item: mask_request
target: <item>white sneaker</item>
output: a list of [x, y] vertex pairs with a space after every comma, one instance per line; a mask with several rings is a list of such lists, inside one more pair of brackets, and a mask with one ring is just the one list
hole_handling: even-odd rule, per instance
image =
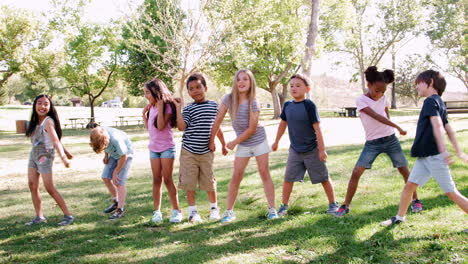
[[160, 210], [155, 210], [152, 219], [153, 224], [154, 223], [159, 223], [163, 221], [162, 214]]
[[210, 210], [210, 214], [209, 219], [212, 220], [219, 220], [220, 218], [220, 212], [219, 207], [212, 207]]
[[172, 223], [179, 223], [182, 221], [183, 215], [182, 217], [182, 212], [178, 210], [174, 209], [172, 210], [172, 214], [169, 221]]
[[200, 216], [196, 210], [194, 211], [192, 211], [188, 219], [189, 222], [194, 223], [198, 223], [202, 222], [201, 216]]

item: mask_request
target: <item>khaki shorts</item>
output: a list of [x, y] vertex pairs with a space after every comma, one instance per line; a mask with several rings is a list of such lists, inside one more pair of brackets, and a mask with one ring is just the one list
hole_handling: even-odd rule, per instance
[[193, 191], [197, 189], [197, 185], [201, 190], [208, 191], [216, 191], [216, 180], [214, 176], [213, 169], [213, 165], [214, 153], [210, 152], [205, 154], [194, 154], [182, 148], [180, 156], [179, 183], [178, 187], [181, 189]]

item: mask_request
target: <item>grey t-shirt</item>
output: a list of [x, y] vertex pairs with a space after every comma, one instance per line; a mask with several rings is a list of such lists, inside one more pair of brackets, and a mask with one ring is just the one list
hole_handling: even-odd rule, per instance
[[[235, 131], [237, 136], [240, 136], [249, 126], [249, 121], [250, 115], [247, 102], [243, 104], [239, 104], [237, 115], [235, 120], [231, 118], [233, 127]], [[239, 144], [239, 145], [244, 146], [255, 146], [262, 143], [266, 139], [266, 135], [264, 127], [258, 122], [256, 131], [253, 135]], [[231, 106], [231, 99], [230, 95], [223, 96], [222, 102], [229, 110]], [[252, 112], [259, 112], [260, 110], [258, 104], [256, 100], [251, 102], [251, 106]]]
[[306, 99], [300, 102], [291, 101], [285, 102], [280, 118], [288, 123], [288, 129], [291, 146], [296, 152], [303, 153], [312, 151], [317, 145], [316, 133], [312, 125], [313, 124], [321, 121], [315, 105], [310, 99]]

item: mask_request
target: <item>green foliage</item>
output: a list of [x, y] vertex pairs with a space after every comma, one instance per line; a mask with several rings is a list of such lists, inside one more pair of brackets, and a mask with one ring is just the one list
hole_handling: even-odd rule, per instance
[[[468, 8], [468, 2], [461, 0], [433, 0], [425, 2], [425, 6], [431, 10], [428, 20], [429, 28], [426, 32], [426, 34], [430, 39], [435, 48], [441, 51], [442, 56], [446, 56], [449, 63], [448, 67], [441, 67], [455, 76], [460, 79], [468, 90], [468, 39], [467, 22], [466, 20]], [[429, 56], [430, 60], [433, 56]]]
[[395, 91], [398, 96], [404, 99], [410, 100], [416, 107], [419, 100], [419, 97], [415, 88], [415, 81], [417, 76], [421, 71], [421, 69], [430, 69], [430, 64], [424, 57], [417, 55], [412, 55], [405, 59], [403, 63], [399, 65], [396, 74], [395, 85], [396, 89]]
[[[168, 71], [172, 64], [178, 65], [178, 61], [172, 61], [171, 64], [165, 63], [164, 58], [170, 56], [178, 57], [180, 52], [176, 49], [170, 50], [166, 47], [170, 44], [158, 35], [150, 33], [152, 32], [145, 28], [140, 32], [132, 30], [132, 23], [139, 23], [145, 25], [155, 24], [156, 25], [161, 24], [161, 20], [165, 17], [174, 14], [180, 14], [181, 12], [178, 6], [170, 5], [171, 1], [157, 1], [145, 0], [137, 11], [140, 15], [135, 21], [125, 22], [122, 32], [122, 41], [119, 48], [124, 58], [122, 70], [122, 75], [128, 84], [130, 94], [135, 95], [142, 95], [142, 84], [152, 78], [156, 77], [161, 79], [169, 85], [172, 81], [171, 76], [162, 71]], [[155, 48], [158, 48], [158, 52], [145, 52], [132, 45], [130, 40], [139, 37], [136, 35], [140, 33], [140, 37]], [[172, 28], [171, 31], [181, 30], [182, 29]], [[166, 8], [161, 8], [161, 5], [165, 5]], [[164, 70], [159, 72], [157, 68]], [[172, 52], [169, 56], [168, 52]], [[153, 64], [157, 65], [156, 68]]]

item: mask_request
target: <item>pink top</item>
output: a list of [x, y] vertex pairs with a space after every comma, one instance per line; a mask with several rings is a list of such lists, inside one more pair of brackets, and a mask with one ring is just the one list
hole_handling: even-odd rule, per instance
[[388, 118], [388, 117], [384, 109], [389, 106], [385, 96], [382, 96], [379, 100], [375, 101], [366, 95], [362, 95], [356, 99], [357, 110], [361, 112], [360, 113], [360, 119], [364, 128], [366, 135], [366, 139], [367, 141], [388, 136], [394, 134], [394, 128], [384, 124], [371, 117], [363, 112], [360, 111], [361, 110], [369, 106], [374, 112]]
[[[175, 146], [172, 129], [169, 121], [163, 130], [160, 130], [154, 126], [154, 121], [158, 115], [158, 109], [156, 106], [152, 106], [149, 111], [148, 125], [149, 137], [149, 143], [148, 147], [150, 151], [155, 152], [162, 152], [174, 146]], [[172, 114], [172, 110], [169, 104], [166, 104], [165, 113], [169, 113]]]

